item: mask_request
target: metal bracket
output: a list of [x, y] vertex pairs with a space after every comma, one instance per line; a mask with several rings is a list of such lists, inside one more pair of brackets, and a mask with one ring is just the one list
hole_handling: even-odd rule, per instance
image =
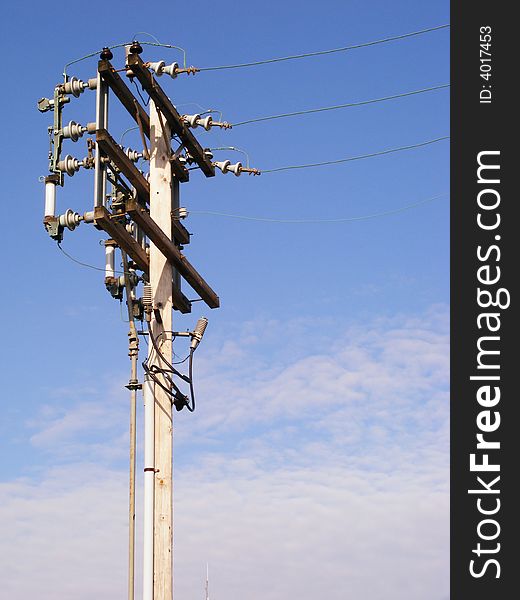
[[128, 384], [125, 387], [130, 390], [141, 390], [143, 385], [136, 380], [130, 380]]
[[45, 216], [43, 223], [45, 228], [49, 236], [57, 242], [61, 242], [63, 239], [63, 233], [64, 229], [59, 222], [59, 218], [51, 216]]

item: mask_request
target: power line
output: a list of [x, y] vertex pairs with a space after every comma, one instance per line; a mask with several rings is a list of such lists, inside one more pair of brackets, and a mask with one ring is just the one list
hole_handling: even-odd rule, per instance
[[[148, 42], [144, 41], [139, 44], [155, 47], [160, 47], [179, 50], [183, 53], [183, 63], [185, 69], [187, 64], [186, 59], [186, 51], [181, 47], [169, 44], [165, 44], [158, 42]], [[96, 56], [99, 54], [100, 50], [98, 50], [87, 54], [79, 58], [73, 60], [65, 64], [63, 71], [63, 76], [66, 77], [68, 67], [74, 64], [78, 63], [82, 61]], [[115, 49], [122, 48], [131, 44], [133, 42], [125, 42], [108, 46], [109, 49]], [[140, 33], [146, 33], [145, 31]]]
[[377, 103], [411, 96], [438, 90], [449, 88], [451, 84], [444, 84], [403, 93], [379, 98], [325, 107], [291, 112], [245, 120], [237, 123], [233, 123], [233, 127], [243, 126], [242, 125], [283, 118], [304, 115], [314, 113], [334, 110], [347, 108]]
[[371, 158], [407, 150], [415, 149], [443, 141], [449, 139], [450, 136], [445, 136], [412, 145], [397, 147], [373, 153], [340, 159], [299, 165], [294, 165], [263, 170], [261, 170], [261, 174], [278, 172], [290, 170], [309, 168], [336, 164], [354, 161]]
[[368, 42], [332, 49], [307, 53], [263, 60], [259, 61], [201, 68], [200, 71], [211, 71], [249, 67], [291, 60], [300, 59], [342, 52], [381, 44], [404, 39], [444, 29], [450, 27], [449, 23], [442, 25], [421, 30]]
[[[81, 261], [75, 258], [65, 251], [58, 241], [57, 246], [62, 253], [69, 259], [73, 262], [81, 266], [94, 270], [104, 272], [106, 271], [106, 268], [101, 268]], [[114, 270], [114, 273], [120, 274], [124, 275], [125, 271], [118, 270]], [[126, 274], [130, 274], [134, 275], [134, 272], [127, 272]]]
[[400, 213], [411, 209], [434, 201], [449, 195], [446, 193], [394, 209], [377, 213], [355, 217], [350, 217], [330, 219], [276, 219], [241, 215], [231, 214], [213, 211], [190, 211], [190, 214], [197, 214], [217, 216], [253, 221], [290, 224], [309, 224], [332, 223], [349, 222], [374, 219], [381, 217]]

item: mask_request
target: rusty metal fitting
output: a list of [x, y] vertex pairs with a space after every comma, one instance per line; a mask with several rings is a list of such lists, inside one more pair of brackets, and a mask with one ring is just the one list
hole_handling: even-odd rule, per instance
[[249, 173], [250, 175], [257, 176], [261, 175], [261, 171], [258, 169], [254, 168], [242, 167], [241, 170], [243, 172]]
[[198, 72], [200, 72], [200, 68], [195, 67], [193, 66], [189, 66], [191, 67], [183, 68], [177, 68], [176, 71], [177, 74], [181, 73], [185, 73], [188, 75], [192, 74], [194, 75]]

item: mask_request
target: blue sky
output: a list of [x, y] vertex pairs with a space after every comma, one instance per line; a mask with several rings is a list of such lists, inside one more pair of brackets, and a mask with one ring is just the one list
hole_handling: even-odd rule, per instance
[[[181, 188], [181, 204], [192, 211], [185, 224], [194, 235], [185, 253], [220, 295], [222, 307], [214, 312], [195, 303], [193, 315], [175, 317], [176, 329], [190, 328], [202, 313], [211, 321], [197, 356], [198, 411], [178, 416], [176, 428], [177, 593], [180, 598], [202, 593], [206, 560], [210, 563], [212, 596], [275, 599], [291, 594], [307, 600], [326, 593], [329, 598], [446, 599], [448, 564], [448, 231], [448, 142], [420, 149], [341, 165], [236, 178], [230, 175], [207, 179], [197, 172]], [[43, 188], [37, 177], [46, 174], [50, 116], [36, 111], [36, 99], [52, 94], [64, 64], [105, 45], [127, 41], [140, 30], [186, 49], [188, 63], [200, 67], [237, 63], [366, 42], [449, 22], [449, 3], [413, 2], [262, 2], [259, 6], [159, 3], [149, 12], [142, 3], [111, 2], [95, 14], [82, 4], [66, 14], [33, 1], [3, 9], [4, 71], [4, 200], [6, 245], [2, 361], [5, 368], [0, 447], [0, 518], [4, 531], [0, 553], [9, 557], [0, 576], [13, 600], [29, 598], [37, 589], [42, 599], [90, 598], [104, 590], [120, 596], [125, 591], [127, 399], [126, 326], [119, 306], [104, 289], [102, 273], [78, 266], [61, 254], [42, 228]], [[162, 83], [181, 112], [198, 112], [197, 105], [221, 110], [231, 123], [266, 115], [370, 99], [448, 83], [449, 29], [351, 52], [244, 69], [203, 73]], [[232, 145], [247, 150], [252, 165], [261, 169], [342, 158], [425, 141], [450, 133], [447, 89], [384, 103], [197, 134], [204, 146]], [[102, 233], [84, 225], [64, 238], [63, 248], [83, 262], [103, 266]], [[92, 174], [79, 172], [59, 191], [58, 206], [83, 212], [92, 206]], [[209, 211], [271, 219], [341, 219], [383, 212], [441, 195], [445, 196], [402, 213], [364, 221], [329, 223], [279, 223], [248, 220], [205, 214]], [[65, 108], [65, 120], [93, 121], [94, 95], [88, 91]], [[109, 127], [116, 138], [132, 124], [113, 101]], [[95, 58], [68, 69], [83, 80], [95, 73]], [[147, 59], [180, 60], [175, 50], [145, 49]], [[67, 144], [65, 153], [84, 156], [85, 143]], [[132, 131], [125, 139], [137, 148], [140, 138]], [[218, 158], [242, 159], [239, 154], [219, 152]]]

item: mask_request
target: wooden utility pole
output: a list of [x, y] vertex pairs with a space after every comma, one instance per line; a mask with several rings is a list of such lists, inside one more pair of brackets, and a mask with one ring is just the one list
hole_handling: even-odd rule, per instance
[[[154, 600], [173, 600], [173, 501], [172, 478], [173, 446], [173, 426], [171, 397], [159, 385], [155, 385], [155, 440], [154, 521]], [[150, 100], [150, 143], [151, 147], [150, 168], [150, 216], [169, 239], [172, 239], [172, 225], [171, 214], [175, 206], [174, 193], [179, 187], [172, 182], [172, 171], [170, 161], [170, 129], [164, 118], [160, 115], [154, 102]], [[150, 279], [154, 308], [151, 330], [163, 355], [170, 361], [172, 354], [172, 290], [173, 270], [171, 264], [155, 244], [150, 243]], [[156, 365], [161, 368], [165, 366], [149, 344], [150, 357], [149, 367]]]

